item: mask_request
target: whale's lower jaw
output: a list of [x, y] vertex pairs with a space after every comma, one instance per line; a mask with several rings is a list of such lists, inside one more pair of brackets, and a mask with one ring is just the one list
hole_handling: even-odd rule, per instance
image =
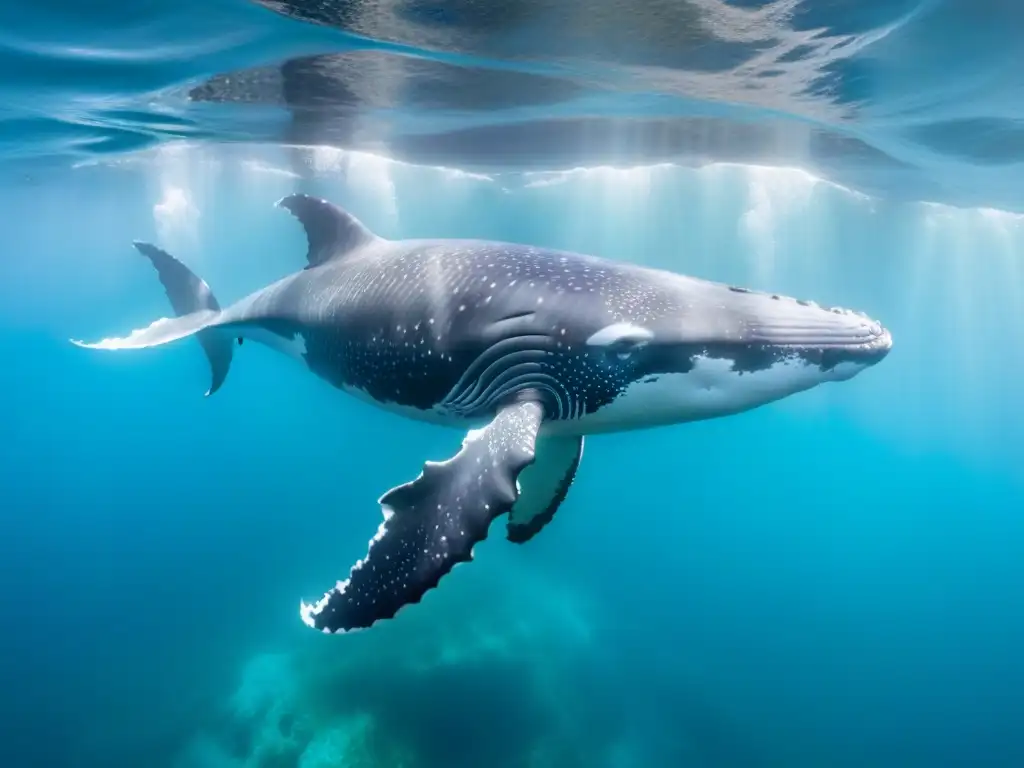
[[695, 357], [693, 369], [687, 372], [655, 374], [633, 382], [623, 389], [614, 400], [577, 420], [545, 422], [545, 434], [596, 434], [629, 431], [718, 418], [744, 412], [812, 388], [822, 383], [849, 379], [867, 366], [844, 362], [827, 371], [798, 357], [782, 360], [769, 367], [755, 371], [735, 371], [730, 359]]

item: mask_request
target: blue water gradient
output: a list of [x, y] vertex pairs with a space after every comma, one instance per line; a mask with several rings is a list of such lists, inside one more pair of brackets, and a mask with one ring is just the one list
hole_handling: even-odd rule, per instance
[[[8, 256], [0, 262], [0, 391], [7, 406], [0, 449], [0, 599], [6, 629], [0, 637], [0, 765], [16, 768], [235, 768], [373, 766], [811, 767], [1008, 766], [1023, 764], [1022, 583], [1024, 412], [1020, 407], [1024, 220], [1009, 213], [869, 199], [794, 170], [721, 165], [483, 176], [414, 166], [326, 148], [308, 153], [312, 179], [295, 179], [287, 150], [201, 146], [167, 147], [0, 188]], [[72, 347], [67, 338], [98, 338], [141, 325], [168, 311], [162, 289], [129, 240], [154, 239], [192, 265], [226, 302], [301, 266], [303, 233], [273, 202], [298, 185], [344, 204], [383, 236], [480, 236], [575, 249], [866, 310], [892, 328], [895, 350], [877, 369], [742, 416], [590, 441], [576, 485], [554, 522], [528, 546], [515, 547], [495, 533], [425, 601], [367, 633], [327, 638], [300, 624], [299, 598], [315, 598], [360, 556], [379, 521], [378, 495], [457, 449], [459, 433], [406, 422], [341, 395], [264, 347], [244, 346], [222, 391], [205, 400], [206, 362], [191, 342], [140, 353], [97, 353]]]
[[[0, 3], [0, 190], [4, 243], [0, 267], [0, 617], [0, 768], [1019, 768], [1023, 763], [1024, 407], [1024, 215], [1024, 5], [1006, 0], [557, 0], [207, 0], [203, 1]], [[305, 243], [298, 225], [272, 203], [295, 190], [330, 197], [386, 237], [486, 237], [577, 250], [863, 310], [891, 328], [896, 346], [883, 364], [853, 379], [725, 420], [589, 439], [577, 482], [555, 520], [529, 546], [511, 546], [497, 532], [420, 604], [364, 634], [327, 638], [301, 625], [297, 607], [346, 574], [380, 521], [377, 497], [458, 448], [459, 433], [404, 421], [343, 396], [258, 344], [239, 349], [224, 389], [206, 400], [207, 366], [194, 342], [131, 354], [87, 352], [67, 342], [123, 333], [169, 312], [161, 287], [130, 241], [152, 239], [191, 265], [226, 303], [302, 266]]]

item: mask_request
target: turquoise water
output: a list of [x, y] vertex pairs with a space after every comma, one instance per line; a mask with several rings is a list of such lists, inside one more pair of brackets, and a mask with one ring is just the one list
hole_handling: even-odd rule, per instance
[[[4, 258], [0, 260], [0, 390], [7, 405], [0, 448], [0, 598], [6, 630], [0, 638], [0, 766], [15, 768], [346, 768], [350, 766], [674, 768], [1024, 766], [1022, 558], [1024, 417], [1017, 392], [1024, 369], [1024, 230], [1019, 179], [1019, 12], [1006, 4], [768, 5], [781, 27], [863, 34], [899, 25], [805, 78], [833, 73], [832, 87], [774, 104], [774, 143], [727, 142], [713, 129], [694, 152], [665, 158], [641, 130], [627, 136], [620, 121], [579, 129], [614, 141], [554, 140], [542, 121], [560, 110], [613, 121], [701, 117], [766, 126], [768, 105], [723, 94], [686, 72], [714, 70], [714, 60], [688, 61], [663, 26], [637, 12], [636, 35], [577, 21], [577, 47], [555, 61], [546, 24], [473, 19], [471, 4], [416, 8], [463, 34], [420, 38], [412, 21], [392, 34], [359, 26], [375, 16], [359, 3], [353, 32], [378, 32], [374, 49], [418, 53], [460, 67], [504, 61], [513, 72], [615, 71], [615, 89], [520, 105], [515, 84], [456, 82], [381, 66], [360, 70], [355, 104], [290, 111], [266, 97], [239, 104], [190, 103], [180, 95], [218, 75], [352, 46], [355, 39], [239, 1], [219, 0], [197, 9], [158, 3], [0, 11], [0, 53], [13, 75], [2, 87]], [[460, 433], [403, 420], [346, 397], [257, 344], [239, 348], [225, 388], [206, 400], [207, 366], [194, 342], [124, 355], [87, 352], [66, 341], [118, 334], [168, 312], [162, 289], [130, 240], [152, 239], [193, 267], [226, 303], [302, 266], [305, 243], [299, 226], [272, 203], [296, 189], [331, 198], [386, 237], [487, 237], [576, 250], [864, 310], [892, 330], [895, 349], [877, 368], [740, 416], [590, 440], [575, 485], [552, 525], [522, 548], [495, 534], [419, 605], [356, 636], [321, 636], [301, 624], [297, 607], [346, 574], [380, 520], [377, 497], [458, 448]], [[807, 125], [829, 136], [856, 136], [901, 168], [865, 162], [863, 150], [823, 154]], [[755, 12], [760, 3], [686, 5], [704, 20], [744, 28], [725, 12]], [[347, 149], [280, 147], [296, 124]], [[506, 133], [412, 141], [491, 121]], [[613, 37], [620, 43], [599, 58], [588, 54]]]

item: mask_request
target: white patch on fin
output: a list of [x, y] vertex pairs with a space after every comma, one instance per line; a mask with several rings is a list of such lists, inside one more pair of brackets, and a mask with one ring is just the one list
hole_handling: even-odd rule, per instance
[[[337, 581], [334, 587], [325, 593], [323, 597], [314, 604], [300, 601], [300, 616], [304, 624], [315, 629], [314, 617], [320, 614], [326, 608], [334, 594], [341, 595], [345, 593], [351, 580], [351, 572], [349, 577], [343, 581]], [[387, 530], [387, 523], [394, 515], [394, 510], [388, 505], [380, 503], [383, 519], [375, 533], [369, 541], [369, 547], [383, 538]], [[333, 630], [325, 627], [322, 631], [326, 634], [349, 634], [366, 628], [341, 629]], [[367, 558], [360, 558], [352, 568], [352, 573], [362, 568]], [[426, 462], [439, 464], [447, 462]], [[422, 471], [419, 477], [422, 478]]]

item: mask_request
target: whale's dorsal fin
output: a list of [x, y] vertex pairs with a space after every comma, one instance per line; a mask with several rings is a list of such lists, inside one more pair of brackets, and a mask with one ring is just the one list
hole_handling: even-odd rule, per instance
[[302, 194], [291, 194], [279, 200], [276, 205], [287, 210], [295, 216], [304, 227], [308, 243], [307, 268], [319, 266], [333, 259], [341, 257], [379, 238], [355, 217], [339, 207], [327, 201]]

